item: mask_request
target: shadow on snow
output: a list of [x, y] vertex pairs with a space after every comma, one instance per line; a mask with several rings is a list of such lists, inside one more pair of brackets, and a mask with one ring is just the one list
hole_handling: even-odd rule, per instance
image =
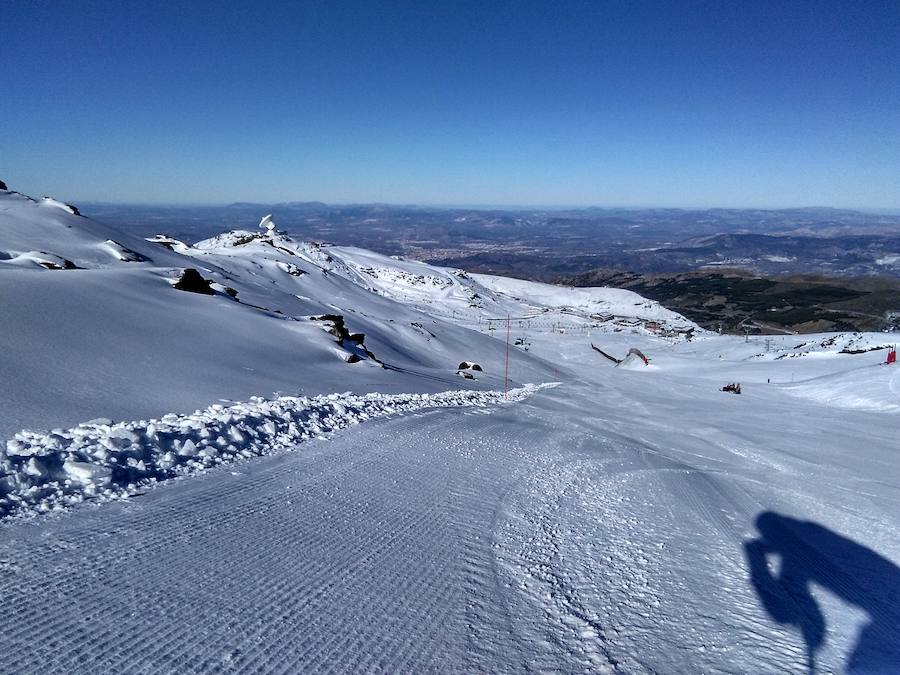
[[[826, 640], [826, 619], [811, 592], [813, 582], [869, 614], [869, 622], [862, 629], [845, 667], [848, 673], [900, 673], [900, 567], [866, 547], [813, 522], [803, 521], [772, 512], [762, 512], [755, 521], [760, 537], [744, 543], [744, 549], [750, 572], [750, 579], [762, 605], [776, 622], [796, 626], [806, 642], [809, 672], [815, 672], [815, 654]], [[771, 572], [769, 561], [773, 557], [778, 558], [777, 575]]]

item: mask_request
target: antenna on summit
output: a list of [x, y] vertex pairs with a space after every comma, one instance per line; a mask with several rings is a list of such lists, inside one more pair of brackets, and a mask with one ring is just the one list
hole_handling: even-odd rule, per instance
[[270, 213], [262, 218], [259, 224], [259, 228], [265, 228], [267, 233], [271, 238], [276, 232], [276, 225]]

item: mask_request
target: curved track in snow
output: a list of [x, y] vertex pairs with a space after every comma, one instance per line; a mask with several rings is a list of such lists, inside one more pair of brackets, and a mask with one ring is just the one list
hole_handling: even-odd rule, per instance
[[[223, 672], [276, 673], [315, 672], [806, 672], [806, 648], [801, 632], [770, 620], [749, 583], [743, 552], [758, 512], [791, 501], [782, 495], [805, 484], [796, 472], [810, 468], [804, 460], [781, 472], [780, 485], [766, 484], [772, 467], [728, 450], [730, 440], [709, 436], [705, 457], [624, 434], [622, 420], [590, 414], [578, 385], [541, 392], [513, 406], [423, 410], [346, 429], [327, 442], [309, 441], [302, 452], [276, 454], [213, 469], [190, 479], [172, 481], [135, 499], [2, 526], [0, 550], [0, 646], [8, 672], [76, 673]], [[866, 617], [815, 591], [828, 622], [828, 642], [816, 655], [821, 669], [842, 670]], [[882, 631], [898, 619], [870, 570], [856, 569], [858, 590], [881, 615], [872, 615]], [[845, 512], [848, 530], [867, 521]]]
[[0, 554], [0, 592], [5, 610], [0, 618], [0, 643], [6, 668], [14, 672], [192, 672], [196, 671], [295, 672], [300, 670], [413, 672], [425, 670], [467, 669], [519, 662], [522, 647], [509, 632], [509, 620], [498, 600], [490, 532], [503, 494], [528, 471], [525, 448], [537, 442], [540, 428], [523, 429], [505, 441], [506, 414], [501, 408], [426, 412], [365, 425], [326, 443], [311, 441], [305, 452], [266, 457], [162, 487], [129, 502], [82, 509], [57, 519], [18, 523], [7, 528]]

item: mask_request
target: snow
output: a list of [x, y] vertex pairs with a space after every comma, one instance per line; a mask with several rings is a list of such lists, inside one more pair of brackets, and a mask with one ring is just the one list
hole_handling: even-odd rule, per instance
[[[702, 332], [682, 317], [625, 290], [564, 288], [462, 272], [351, 248], [295, 240], [289, 233], [237, 230], [190, 246], [165, 237], [139, 240], [50, 204], [0, 192], [0, 409], [1, 471], [0, 644], [8, 672], [207, 672], [390, 671], [685, 673], [788, 672], [892, 672], [900, 661], [900, 552], [900, 366], [883, 364], [891, 335], [856, 333], [743, 338]], [[212, 296], [176, 290], [170, 284], [189, 266], [214, 283]], [[650, 359], [650, 367], [616, 367], [590, 345], [621, 357], [636, 347]], [[504, 397], [506, 316], [510, 317], [509, 393]], [[462, 362], [480, 364], [474, 381], [456, 375]], [[72, 262], [76, 269], [41, 267], [37, 259]], [[729, 382], [741, 382], [740, 396], [719, 391]]]
[[28, 251], [38, 251], [70, 260], [79, 267], [108, 267], [120, 262], [118, 255], [105, 243], [110, 239], [131, 251], [153, 258], [160, 264], [170, 264], [178, 260], [175, 256], [148, 242], [104, 226], [92, 220], [74, 215], [69, 206], [48, 198], [37, 201], [16, 192], [0, 192], [0, 269], [8, 264], [7, 259]]
[[615, 315], [648, 320], [664, 320], [680, 326], [687, 326], [691, 323], [671, 310], [667, 310], [656, 302], [648, 300], [631, 291], [623, 289], [603, 288], [585, 288], [563, 287], [488, 275], [474, 274], [474, 278], [491, 290], [516, 297], [527, 298], [530, 305], [542, 308], [571, 308], [589, 314], [608, 312]]
[[783, 386], [784, 391], [789, 394], [821, 403], [827, 407], [876, 411], [892, 413], [900, 413], [900, 369], [877, 364], [866, 368], [859, 368], [837, 373], [832, 373], [807, 380], [801, 383]]
[[39, 204], [42, 206], [46, 206], [61, 209], [69, 214], [78, 215], [78, 213], [76, 209], [70, 205], [46, 196], [41, 198]]
[[[31, 263], [24, 269], [15, 258], [0, 260], [0, 313], [14, 330], [0, 331], [0, 380], [31, 384], [0, 389], [0, 438], [5, 439], [24, 428], [70, 427], [97, 416], [134, 419], [189, 412], [222, 399], [240, 400], [287, 391], [315, 395], [350, 388], [360, 392], [438, 391], [459, 386], [456, 367], [461, 360], [497, 361], [504, 347], [486, 335], [474, 339], [472, 330], [421, 314], [376, 295], [346, 277], [350, 269], [316, 245], [258, 233], [236, 232], [189, 247], [176, 242], [172, 250], [54, 208], [48, 209], [15, 193], [0, 194], [0, 251], [45, 250], [44, 259], [72, 261], [79, 269], [48, 270]], [[355, 347], [342, 347], [308, 317], [333, 313], [344, 314], [349, 331], [365, 333], [365, 346], [391, 369], [367, 368], [371, 361], [349, 364], [336, 357]], [[194, 267], [221, 292], [207, 297], [170, 288], [186, 267]], [[480, 379], [479, 387], [495, 389], [503, 384], [496, 377]], [[125, 249], [147, 258], [142, 261], [122, 260]], [[543, 368], [531, 381], [553, 380], [548, 368]], [[528, 359], [513, 355], [512, 372]], [[226, 286], [237, 290], [237, 301], [225, 294]], [[422, 373], [410, 384], [407, 373]], [[411, 324], [428, 325], [428, 334]], [[122, 248], [111, 251], [110, 240]]]
[[110, 420], [95, 420], [67, 430], [58, 429], [47, 433], [21, 431], [0, 450], [0, 516], [27, 515], [77, 503], [88, 497], [107, 499], [135, 494], [159, 480], [196, 472], [215, 465], [294, 448], [304, 441], [325, 436], [337, 430], [370, 419], [425, 409], [444, 407], [481, 406], [518, 401], [549, 385], [529, 385], [506, 392], [447, 391], [435, 394], [333, 394], [314, 397], [282, 397], [272, 400], [256, 399], [227, 407], [219, 404], [188, 415], [169, 414], [158, 419], [113, 424]]

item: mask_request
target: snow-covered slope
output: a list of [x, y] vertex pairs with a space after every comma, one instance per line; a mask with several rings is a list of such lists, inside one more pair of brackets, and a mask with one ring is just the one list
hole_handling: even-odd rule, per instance
[[[473, 329], [486, 317], [533, 314], [539, 309], [559, 314], [567, 308], [552, 306], [544, 296], [537, 305], [491, 288], [463, 273], [361, 251], [298, 241], [278, 233], [236, 231], [190, 246], [171, 240], [143, 241], [76, 214], [53, 200], [34, 200], [14, 192], [0, 192], [0, 309], [11, 329], [0, 335], [0, 348], [6, 356], [0, 365], [3, 381], [30, 382], [31, 386], [0, 393], [5, 414], [0, 424], [0, 435], [7, 437], [24, 427], [70, 426], [99, 415], [130, 419], [192, 410], [223, 398], [238, 399], [284, 391], [318, 394], [344, 388], [401, 391], [410, 387], [401, 376], [406, 371], [419, 373], [416, 389], [435, 390], [459, 383], [454, 369], [463, 360], [487, 364], [479, 385], [497, 386], [504, 346]], [[212, 283], [212, 296], [178, 291], [171, 286], [189, 266]], [[522, 382], [526, 372], [547, 372], [546, 365], [517, 349], [510, 365], [513, 378]], [[328, 334], [331, 322], [309, 320], [322, 315], [341, 315], [348, 333], [364, 333], [364, 347]], [[627, 303], [619, 308], [627, 316], [638, 316], [656, 303]], [[601, 299], [574, 318], [583, 322]], [[362, 359], [349, 369], [346, 360]], [[381, 368], [367, 353], [390, 368]], [[598, 295], [620, 292], [597, 290]]]
[[[455, 368], [462, 359], [499, 365], [503, 359], [503, 346], [468, 329], [426, 316], [372, 292], [350, 279], [351, 270], [318, 246], [257, 233], [232, 233], [191, 247], [163, 239], [156, 243], [137, 239], [75, 214], [48, 201], [36, 201], [14, 192], [0, 192], [0, 308], [6, 329], [0, 334], [0, 379], [22, 384], [0, 390], [0, 437], [9, 438], [19, 429], [70, 426], [95, 417], [134, 419], [185, 412], [225, 399], [244, 400], [253, 395], [271, 396], [277, 392], [316, 394], [336, 391], [436, 391], [462, 385]], [[172, 287], [186, 268], [194, 268], [211, 283], [210, 294], [183, 292]], [[497, 387], [499, 372], [495, 365], [469, 387]], [[524, 367], [540, 370], [539, 362], [524, 355], [513, 355], [513, 373]]]
[[333, 266], [348, 278], [380, 294], [428, 313], [448, 317], [457, 321], [472, 322], [488, 319], [501, 319], [509, 315], [515, 317], [542, 317], [546, 321], [587, 320], [596, 315], [610, 315], [610, 319], [634, 319], [664, 324], [671, 328], [699, 330], [692, 322], [652, 301], [626, 290], [607, 288], [571, 288], [481, 274], [469, 274], [461, 270], [435, 267], [426, 263], [381, 255], [370, 251], [348, 247], [326, 247], [323, 251]]
[[5, 267], [18, 264], [32, 266], [47, 255], [49, 262], [68, 261], [74, 266], [88, 268], [101, 268], [115, 266], [122, 262], [140, 262], [151, 256], [158, 265], [175, 264], [177, 259], [144, 240], [106, 227], [87, 218], [75, 214], [73, 208], [47, 197], [36, 199], [11, 191], [0, 191], [0, 262]]
[[669, 322], [674, 326], [688, 328], [695, 325], [680, 315], [659, 305], [656, 301], [648, 300], [631, 291], [611, 288], [570, 288], [494, 276], [477, 274], [472, 276], [479, 282], [496, 293], [517, 298], [537, 309], [550, 309], [561, 308], [572, 313], [578, 312], [590, 315], [608, 313], [621, 317], [634, 318], [651, 321]]
[[[0, 517], [0, 649], [10, 672], [297, 672], [310, 670], [408, 672], [895, 672], [900, 659], [900, 464], [900, 366], [884, 364], [889, 334], [745, 337], [711, 335], [656, 304], [624, 291], [563, 288], [444, 269], [355, 249], [298, 241], [285, 234], [238, 230], [190, 246], [164, 237], [142, 242], [78, 215], [61, 204], [0, 191]], [[19, 521], [18, 516], [130, 495], [126, 502]], [[509, 333], [509, 392], [504, 392], [507, 329]], [[741, 395], [721, 390], [740, 382]]]

